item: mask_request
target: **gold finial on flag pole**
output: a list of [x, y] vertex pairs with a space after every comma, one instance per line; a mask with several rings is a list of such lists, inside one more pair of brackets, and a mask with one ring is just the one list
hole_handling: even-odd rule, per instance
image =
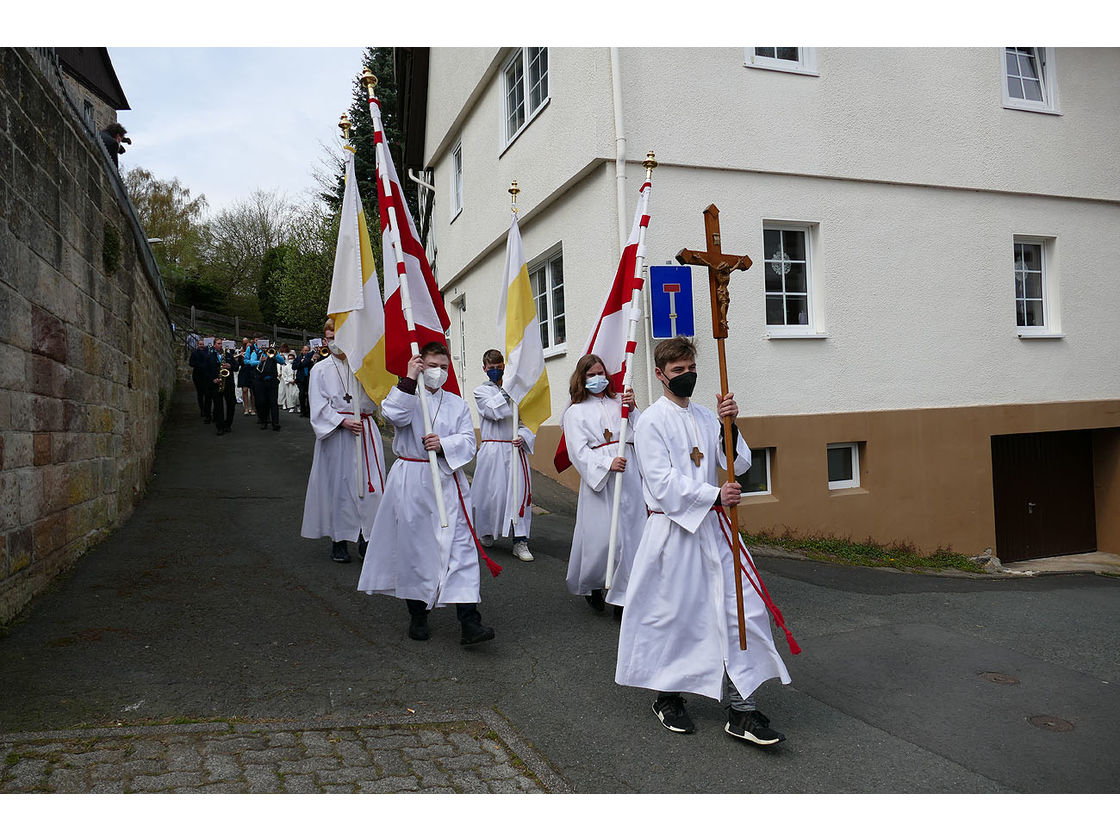
[[369, 95], [372, 99], [374, 95], [374, 89], [378, 81], [376, 76], [371, 72], [369, 68], [363, 68], [362, 80], [366, 87]]
[[340, 119], [338, 125], [342, 133], [344, 140], [348, 141], [352, 124], [347, 115], [343, 114]]
[[516, 180], [511, 182], [511, 186], [508, 191], [511, 195], [511, 208], [514, 213], [518, 213], [517, 206], [517, 196], [520, 191]]
[[655, 158], [653, 150], [649, 151], [643, 164], [647, 171], [647, 177], [652, 174], [652, 170], [658, 166], [658, 163]]

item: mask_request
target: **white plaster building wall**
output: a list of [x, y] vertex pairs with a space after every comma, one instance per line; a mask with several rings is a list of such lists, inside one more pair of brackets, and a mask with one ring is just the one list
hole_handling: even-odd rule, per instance
[[[626, 220], [631, 219], [643, 173], [639, 161], [651, 147], [663, 165], [655, 172], [647, 264], [665, 263], [682, 247], [703, 247], [702, 209], [712, 201], [720, 207], [725, 251], [750, 254], [757, 266], [732, 281], [731, 385], [746, 415], [774, 415], [1107, 399], [1120, 392], [1111, 319], [1120, 308], [1120, 289], [1111, 255], [1120, 225], [1120, 176], [1102, 161], [1120, 130], [1114, 90], [1119, 50], [1057, 50], [1060, 116], [1010, 111], [1001, 105], [1000, 49], [985, 50], [818, 50], [819, 78], [744, 68], [742, 49], [621, 51], [628, 159]], [[519, 180], [525, 253], [530, 261], [563, 240], [569, 353], [549, 361], [555, 424], [566, 401], [566, 384], [618, 260], [608, 50], [551, 50], [549, 105], [508, 149], [501, 151], [501, 80], [496, 71], [462, 120], [465, 206], [461, 216], [448, 224], [449, 140], [428, 136], [436, 174], [440, 281], [449, 302], [464, 290], [468, 294], [466, 391], [481, 382], [480, 357], [494, 332], [492, 307], [503, 264], [509, 180]], [[812, 223], [819, 325], [828, 338], [767, 340], [764, 319], [762, 220]], [[1051, 282], [1058, 282], [1062, 339], [1019, 339], [1015, 325], [1012, 247], [1015, 235], [1054, 237]], [[697, 331], [701, 346], [700, 396], [718, 390], [705, 273], [694, 269]], [[433, 58], [428, 116], [450, 107], [442, 78], [461, 65]], [[645, 359], [635, 368], [639, 399], [645, 405]], [[1033, 191], [1106, 199], [1091, 202], [1026, 194]], [[688, 108], [703, 108], [705, 117], [683, 118]]]
[[[501, 51], [501, 62], [487, 61], [491, 73], [483, 91], [470, 102], [465, 114], [460, 114], [467, 86], [458, 76], [468, 74], [454, 58], [463, 51], [455, 50], [446, 58], [440, 49], [431, 49], [427, 136], [425, 156], [434, 173], [434, 182], [438, 192], [434, 220], [439, 257], [441, 287], [453, 281], [492, 247], [504, 248], [504, 237], [509, 221], [509, 186], [516, 179], [521, 190], [518, 203], [522, 218], [529, 220], [537, 207], [554, 199], [574, 180], [583, 178], [598, 159], [615, 157], [609, 52], [606, 48], [549, 49], [549, 102], [507, 148], [503, 135], [503, 82], [500, 71], [508, 50]], [[451, 220], [451, 151], [461, 138], [463, 154], [463, 211]], [[610, 227], [617, 232], [612, 193]], [[444, 78], [450, 75], [456, 79], [444, 89]], [[440, 133], [433, 123], [447, 127]], [[482, 64], [475, 56], [472, 67]]]
[[1116, 82], [1120, 75], [1120, 49], [1057, 49], [1054, 54], [1060, 116], [1003, 108], [1002, 47], [941, 49], [817, 49], [818, 77], [744, 67], [744, 49], [621, 49], [627, 135], [632, 149], [653, 143], [662, 162], [1026, 192], [1115, 199], [1120, 195], [1120, 170], [1112, 163], [1120, 124]]
[[[652, 219], [647, 236], [649, 265], [664, 263], [683, 247], [703, 248], [702, 210], [709, 202], [719, 205], [724, 251], [750, 255], [755, 264], [748, 272], [733, 274], [728, 354], [733, 386], [742, 398], [750, 391], [751, 414], [778, 415], [1036, 402], [1112, 399], [1120, 392], [1120, 372], [1114, 363], [1117, 345], [1111, 323], [1120, 307], [1120, 285], [1110, 254], [1120, 226], [1120, 207], [1068, 200], [782, 176], [739, 174], [663, 166], [656, 170]], [[824, 338], [767, 339], [762, 242], [763, 219], [814, 223], [813, 276]], [[1050, 281], [1059, 287], [1062, 339], [1020, 339], [1016, 325], [1013, 274], [1013, 239], [1017, 234], [1056, 238]], [[705, 270], [693, 269], [697, 332], [703, 352], [698, 393], [717, 390]]]

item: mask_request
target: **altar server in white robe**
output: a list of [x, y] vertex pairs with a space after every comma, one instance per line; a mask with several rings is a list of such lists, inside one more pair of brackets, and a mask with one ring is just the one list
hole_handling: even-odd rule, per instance
[[[513, 521], [513, 556], [527, 562], [534, 560], [528, 545], [531, 522], [531, 472], [527, 457], [533, 453], [535, 434], [522, 423], [515, 436], [513, 432], [513, 408], [511, 399], [501, 387], [504, 365], [504, 355], [497, 349], [489, 349], [483, 356], [483, 371], [488, 380], [474, 390], [474, 398], [478, 409], [481, 439], [471, 489], [475, 530], [483, 546], [491, 546], [495, 537], [507, 534]], [[510, 473], [511, 459], [515, 459], [512, 490]]]
[[[316, 437], [313, 460], [306, 493], [301, 536], [312, 539], [328, 537], [332, 540], [331, 559], [341, 563], [351, 562], [347, 541], [356, 542], [360, 559], [365, 556], [369, 536], [383, 495], [385, 470], [383, 446], [380, 433], [374, 419], [379, 409], [351, 373], [345, 355], [332, 344], [333, 353], [312, 368], [308, 388], [312, 428]], [[333, 326], [329, 320], [325, 333], [328, 341], [333, 341]], [[361, 460], [357, 443], [356, 438], [361, 439]]]
[[[572, 594], [583, 595], [594, 610], [603, 612], [605, 602], [614, 605], [616, 618], [621, 616], [634, 554], [641, 539], [647, 514], [637, 465], [631, 457], [617, 457], [617, 443], [620, 432], [622, 407], [624, 400], [630, 409], [627, 454], [633, 455], [633, 425], [640, 416], [631, 390], [619, 397], [615, 394], [601, 358], [590, 353], [579, 360], [569, 383], [571, 403], [563, 414], [562, 423], [568, 457], [580, 476], [576, 520], [567, 573], [567, 587]], [[616, 475], [621, 472], [623, 477], [615, 566], [611, 586], [604, 593]]]
[[[393, 451], [397, 457], [388, 474], [384, 501], [379, 508], [371, 539], [377, 549], [366, 558], [357, 588], [368, 594], [387, 594], [406, 601], [410, 617], [408, 636], [421, 642], [430, 639], [428, 615], [433, 608], [454, 604], [462, 629], [461, 644], [469, 645], [494, 639], [494, 629], [483, 625], [477, 605], [480, 600], [479, 557], [466, 512], [471, 509], [470, 486], [462, 468], [474, 458], [477, 447], [472, 418], [465, 400], [442, 389], [450, 365], [447, 347], [434, 341], [421, 348], [420, 353], [409, 361], [408, 374], [381, 403], [382, 414], [394, 428]], [[441, 527], [427, 452], [436, 451], [448, 528]], [[426, 434], [418, 387], [426, 387], [433, 432]]]
[[[737, 611], [730, 543], [716, 505], [738, 505], [741, 491], [737, 482], [720, 483], [716, 469], [726, 467], [719, 417], [737, 417], [738, 409], [732, 394], [717, 396], [717, 413], [690, 400], [696, 378], [695, 347], [690, 339], [679, 337], [660, 342], [655, 349], [655, 372], [665, 394], [644, 412], [635, 429], [635, 445], [646, 503], [651, 512], [634, 560], [620, 631], [616, 683], [660, 691], [652, 709], [667, 729], [681, 734], [695, 731], [679, 692], [691, 692], [719, 700], [724, 692], [730, 700], [727, 734], [766, 747], [785, 739], [756, 708], [753, 694], [764, 681], [775, 678], [789, 684], [789, 674], [774, 645], [766, 606], [749, 582], [742, 583], [748, 648], [739, 650]], [[736, 429], [736, 475], [750, 468], [750, 450]]]

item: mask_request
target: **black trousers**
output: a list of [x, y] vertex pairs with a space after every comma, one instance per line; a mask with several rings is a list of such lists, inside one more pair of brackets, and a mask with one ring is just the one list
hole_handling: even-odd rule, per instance
[[[455, 604], [458, 621], [463, 624], [481, 624], [481, 617], [476, 604]], [[411, 599], [405, 599], [410, 616], [422, 615], [428, 612], [425, 602]]]
[[225, 383], [224, 394], [218, 385], [213, 386], [213, 420], [218, 429], [227, 431], [231, 429], [236, 403], [235, 388], [232, 375]]
[[212, 394], [209, 393], [209, 386], [213, 384], [209, 382], [203, 377], [193, 373], [192, 378], [196, 393], [199, 408], [201, 416], [205, 419], [210, 419], [212, 411]]
[[309, 380], [297, 380], [296, 382], [299, 393], [299, 404], [301, 417], [310, 417], [309, 398], [308, 394], [309, 390]]
[[270, 424], [275, 427], [279, 426], [279, 418], [278, 395], [279, 381], [274, 378], [260, 378], [256, 396], [256, 407], [259, 423], [263, 426]]

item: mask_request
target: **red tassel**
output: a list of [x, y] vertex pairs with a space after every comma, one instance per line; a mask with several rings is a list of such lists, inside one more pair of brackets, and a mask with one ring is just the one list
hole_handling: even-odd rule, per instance
[[789, 630], [783, 627], [791, 654], [796, 655], [800, 654], [803, 651], [794, 638]]
[[483, 559], [492, 575], [495, 578], [502, 572], [502, 567], [492, 560], [485, 552], [481, 552]]

